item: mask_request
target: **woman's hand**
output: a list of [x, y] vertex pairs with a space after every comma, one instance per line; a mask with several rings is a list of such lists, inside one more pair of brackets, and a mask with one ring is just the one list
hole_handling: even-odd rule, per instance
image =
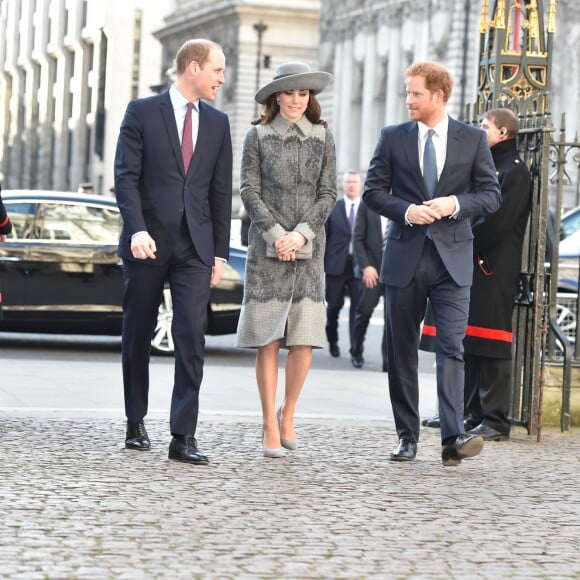
[[295, 252], [304, 246], [306, 242], [306, 240], [303, 235], [297, 232], [288, 232], [282, 236], [275, 242], [274, 246], [279, 260], [284, 261], [295, 261], [296, 259]]

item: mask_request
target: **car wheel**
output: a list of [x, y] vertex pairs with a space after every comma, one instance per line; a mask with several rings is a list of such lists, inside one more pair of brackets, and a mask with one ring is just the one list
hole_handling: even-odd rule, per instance
[[[557, 311], [556, 316], [556, 320], [560, 329], [566, 336], [573, 349], [575, 345], [576, 331], [576, 323], [577, 325], [575, 310], [570, 304], [566, 304], [559, 295], [561, 302], [556, 305]], [[557, 339], [555, 342], [555, 349], [553, 355], [555, 361], [561, 361], [563, 358], [563, 351], [560, 343]]]
[[557, 304], [557, 322], [561, 329], [566, 335], [568, 339], [572, 344], [575, 342], [576, 330], [576, 316], [574, 310], [567, 305], [561, 304]]
[[169, 289], [165, 288], [163, 292], [163, 296], [162, 301], [159, 307], [157, 323], [151, 343], [153, 352], [157, 354], [173, 354], [175, 350], [174, 344], [171, 332], [172, 321], [173, 317], [173, 309], [171, 293]]

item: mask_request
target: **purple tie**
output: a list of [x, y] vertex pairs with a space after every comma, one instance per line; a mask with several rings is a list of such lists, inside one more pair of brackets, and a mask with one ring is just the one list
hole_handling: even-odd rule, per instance
[[355, 220], [355, 205], [356, 204], [352, 203], [350, 209], [348, 219], [351, 231], [352, 232], [354, 228]]
[[185, 172], [187, 175], [191, 161], [193, 153], [192, 126], [192, 110], [194, 106], [190, 101], [187, 105], [187, 111], [185, 117], [183, 129], [182, 143], [181, 147]]

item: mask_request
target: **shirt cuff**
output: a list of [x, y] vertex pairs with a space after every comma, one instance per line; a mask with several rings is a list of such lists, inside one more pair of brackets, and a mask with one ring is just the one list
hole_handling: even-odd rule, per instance
[[460, 205], [458, 199], [456, 195], [451, 195], [450, 197], [454, 200], [455, 204], [455, 209], [451, 215], [450, 214], [450, 218], [455, 219], [457, 219], [457, 217], [460, 211]]
[[408, 226], [413, 227], [414, 224], [410, 222], [408, 218], [408, 214], [410, 210], [415, 204], [410, 204], [405, 212], [404, 217], [405, 224]]

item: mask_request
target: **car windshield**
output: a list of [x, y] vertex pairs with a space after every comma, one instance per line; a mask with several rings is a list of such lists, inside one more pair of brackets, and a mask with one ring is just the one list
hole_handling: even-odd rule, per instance
[[14, 226], [11, 238], [22, 240], [46, 240], [73, 241], [77, 243], [99, 243], [114, 244], [118, 243], [121, 221], [119, 212], [116, 208], [56, 201], [31, 203], [25, 202], [7, 203], [7, 209]]

